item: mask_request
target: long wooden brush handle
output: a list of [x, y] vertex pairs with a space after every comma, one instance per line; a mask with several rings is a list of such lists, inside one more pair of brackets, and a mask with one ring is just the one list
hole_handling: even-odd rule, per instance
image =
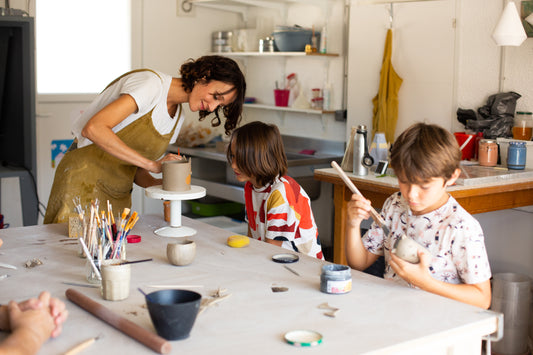
[[[361, 196], [364, 197], [362, 194], [353, 183], [342, 169], [335, 160], [330, 163], [332, 167], [337, 170], [341, 178], [347, 186], [352, 192]], [[371, 206], [371, 214], [374, 220], [381, 225], [385, 225], [385, 222], [379, 213]]]
[[71, 301], [87, 311], [97, 317], [153, 350], [162, 354], [168, 354], [171, 350], [171, 345], [168, 341], [157, 335], [143, 328], [127, 319], [122, 317], [86, 296], [75, 290], [70, 288], [66, 290], [66, 297]]

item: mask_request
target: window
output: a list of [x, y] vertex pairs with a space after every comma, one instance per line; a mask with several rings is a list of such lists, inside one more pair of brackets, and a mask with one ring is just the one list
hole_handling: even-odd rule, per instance
[[112, 79], [131, 69], [131, 15], [132, 9], [131, 0], [48, 0], [44, 1], [36, 1], [36, 62], [37, 94], [69, 94], [92, 93], [100, 92]]

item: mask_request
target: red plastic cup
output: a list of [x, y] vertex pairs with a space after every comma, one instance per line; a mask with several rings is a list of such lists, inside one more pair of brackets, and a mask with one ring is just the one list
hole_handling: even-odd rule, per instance
[[288, 105], [290, 90], [282, 89], [275, 89], [274, 92], [275, 105], [278, 106], [283, 107], [287, 107]]
[[471, 134], [467, 134], [464, 132], [455, 132], [454, 134], [459, 145], [461, 147], [464, 143], [469, 137], [473, 137], [470, 140], [462, 150], [462, 160], [469, 160], [473, 158], [474, 158], [475, 146], [476, 138], [475, 140], [475, 135]]

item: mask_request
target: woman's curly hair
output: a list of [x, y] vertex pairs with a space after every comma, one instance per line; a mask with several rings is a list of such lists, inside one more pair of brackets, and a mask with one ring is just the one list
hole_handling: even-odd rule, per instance
[[[224, 126], [227, 135], [236, 127], [240, 120], [245, 96], [246, 86], [245, 78], [238, 65], [234, 60], [221, 56], [214, 55], [210, 56], [203, 56], [195, 60], [191, 59], [181, 66], [180, 71], [183, 89], [188, 93], [192, 92], [194, 85], [202, 79], [207, 83], [214, 81], [219, 81], [231, 85], [235, 88], [236, 94], [235, 100], [230, 104], [222, 107], [223, 114], [226, 118]], [[219, 106], [214, 112], [214, 116], [211, 121], [212, 126], [216, 127], [222, 123], [219, 114]], [[199, 112], [200, 120], [202, 120], [212, 112], [203, 110]]]

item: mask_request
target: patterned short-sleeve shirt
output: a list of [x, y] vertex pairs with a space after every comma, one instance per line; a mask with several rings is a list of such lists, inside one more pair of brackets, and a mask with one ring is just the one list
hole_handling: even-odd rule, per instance
[[387, 199], [381, 212], [391, 232], [389, 236], [384, 238], [383, 231], [374, 223], [364, 236], [363, 241], [365, 248], [376, 255], [385, 255], [385, 270], [384, 277], [402, 284], [408, 283], [396, 274], [390, 265], [390, 253], [397, 239], [403, 234], [427, 248], [432, 254], [430, 266], [430, 272], [435, 279], [454, 284], [476, 284], [490, 279], [491, 275], [490, 267], [485, 247], [483, 231], [478, 221], [473, 217], [451, 196], [445, 204], [439, 208], [426, 214], [420, 215], [413, 215], [405, 199], [397, 192]]
[[297, 182], [289, 176], [283, 176], [275, 179], [273, 183], [257, 189], [248, 181], [245, 186], [245, 200], [247, 217], [252, 237], [259, 240], [269, 239], [274, 240], [283, 240], [282, 247], [287, 249], [296, 251], [320, 259], [324, 259], [318, 235], [318, 231], [311, 208], [310, 198]]

